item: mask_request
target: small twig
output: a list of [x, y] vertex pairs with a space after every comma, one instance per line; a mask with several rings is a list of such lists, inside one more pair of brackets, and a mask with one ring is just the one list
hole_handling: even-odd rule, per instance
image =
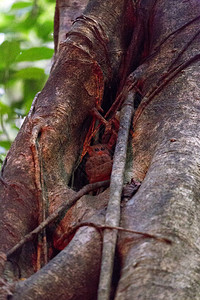
[[101, 187], [108, 187], [110, 182], [109, 180], [106, 181], [89, 184], [85, 186], [79, 191], [66, 203], [61, 206], [43, 222], [31, 232], [28, 234], [18, 243], [11, 249], [7, 252], [7, 258], [11, 255], [17, 250], [22, 247], [25, 243], [31, 240], [41, 232], [47, 226], [51, 223], [55, 221], [59, 216], [61, 214], [66, 210], [67, 210], [73, 206], [83, 195], [87, 194], [92, 191], [100, 188]]
[[115, 226], [101, 225], [90, 222], [83, 222], [74, 227], [67, 235], [70, 235], [77, 231], [80, 227], [88, 226], [89, 227], [93, 227], [99, 231], [101, 232], [103, 230], [108, 229], [121, 231], [130, 233], [134, 234], [141, 235], [145, 238], [150, 238], [163, 243], [172, 244], [172, 242], [170, 239], [160, 236], [145, 232], [137, 231], [131, 229], [127, 229], [122, 227]]
[[[131, 120], [133, 112], [133, 104], [136, 92], [127, 91], [125, 88], [125, 95], [123, 95], [125, 99], [124, 105], [121, 110], [120, 122], [120, 126], [114, 156], [112, 172], [111, 176], [110, 193], [110, 197], [107, 210], [106, 217], [106, 226], [118, 227], [120, 219], [120, 209], [121, 195], [123, 187], [124, 173], [126, 160], [127, 144], [128, 139]], [[114, 259], [117, 237], [117, 230], [104, 229], [103, 245], [102, 260], [101, 266], [100, 279], [98, 291], [98, 300], [110, 300], [110, 292], [111, 282], [113, 270]]]
[[101, 124], [104, 124], [102, 125], [106, 126], [108, 125], [108, 121], [100, 114], [96, 108], [94, 108], [91, 110], [91, 114], [99, 120]]
[[108, 118], [111, 114], [111, 118], [122, 105], [122, 104], [125, 100], [125, 95], [123, 94], [127, 93], [136, 86], [137, 82], [137, 80], [133, 79], [135, 80], [129, 79], [131, 80], [127, 80], [127, 82], [123, 89], [119, 94], [116, 99], [111, 106], [105, 115], [104, 118]]

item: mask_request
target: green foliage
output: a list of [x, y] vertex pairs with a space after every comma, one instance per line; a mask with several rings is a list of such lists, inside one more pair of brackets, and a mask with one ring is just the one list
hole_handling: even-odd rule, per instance
[[47, 78], [51, 64], [50, 60], [53, 55], [53, 23], [55, 4], [55, 0], [27, 0], [23, 1], [5, 0], [1, 0], [0, 7], [0, 97], [0, 165], [10, 147], [10, 146], [18, 131], [23, 119], [28, 112], [35, 94], [42, 89]]
[[24, 61], [34, 61], [46, 59], [50, 59], [52, 57], [53, 53], [53, 49], [51, 49], [47, 47], [33, 47], [22, 51], [21, 52], [16, 59], [17, 62]]

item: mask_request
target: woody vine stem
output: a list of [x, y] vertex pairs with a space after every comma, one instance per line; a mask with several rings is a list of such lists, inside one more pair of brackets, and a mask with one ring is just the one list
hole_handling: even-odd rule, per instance
[[[120, 211], [121, 195], [123, 187], [124, 174], [126, 159], [127, 145], [131, 120], [133, 112], [133, 106], [135, 95], [136, 94], [134, 90], [130, 90], [126, 96], [124, 103], [121, 110], [120, 119], [120, 126], [114, 155], [110, 186], [110, 196], [107, 209], [106, 218], [105, 222], [106, 226], [113, 226], [118, 227], [120, 220]], [[110, 291], [112, 275], [113, 271], [114, 259], [118, 230], [105, 229], [103, 237], [103, 247], [101, 268], [99, 285], [98, 292], [98, 300], [110, 300]]]

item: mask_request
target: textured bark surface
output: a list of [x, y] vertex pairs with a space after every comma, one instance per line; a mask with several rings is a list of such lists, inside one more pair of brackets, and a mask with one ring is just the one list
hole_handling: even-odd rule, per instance
[[[122, 259], [121, 275], [115, 299], [200, 299], [199, 238], [199, 227], [200, 217], [199, 212], [200, 160], [198, 154], [200, 150], [199, 135], [200, 126], [199, 117], [200, 86], [199, 81], [199, 59], [192, 62], [172, 79], [149, 103], [135, 124], [135, 131], [133, 137], [133, 177], [144, 181], [136, 194], [123, 209], [121, 226], [169, 237], [173, 242], [171, 246], [151, 240], [136, 237], [126, 234], [120, 234], [119, 249]], [[144, 96], [161, 79], [164, 72], [171, 72], [173, 67], [177, 67], [182, 63], [188, 61], [198, 53], [199, 43], [199, 19], [200, 7], [198, 1], [156, 1], [151, 22], [150, 49], [150, 58], [146, 60], [140, 68], [143, 68], [141, 92]], [[181, 52], [185, 47], [185, 51]]]
[[[100, 235], [95, 229], [87, 228], [82, 228], [80, 231], [67, 247], [61, 252], [44, 267], [27, 280], [20, 283], [12, 299], [36, 299], [77, 299], [95, 299], [97, 291], [101, 256], [101, 250]], [[90, 285], [88, 284], [88, 280], [93, 283]], [[93, 259], [90, 259], [92, 255]]]
[[55, 48], [57, 51], [57, 48], [61, 42], [63, 42], [66, 38], [66, 34], [70, 29], [73, 23], [77, 17], [81, 15], [85, 8], [88, 3], [88, 0], [75, 0], [77, 1], [69, 0], [57, 0], [56, 3], [55, 15], [54, 24], [54, 32]]
[[[185, 1], [181, 0], [146, 0], [136, 1], [120, 0], [110, 1], [90, 0], [76, 3], [79, 7], [76, 17], [87, 6], [83, 16], [77, 19], [69, 31], [69, 16], [67, 8], [76, 4], [66, 1], [57, 1], [57, 38], [58, 44], [56, 58], [49, 78], [44, 88], [33, 104], [32, 109], [10, 150], [3, 167], [0, 179], [0, 198], [1, 202], [0, 219], [0, 251], [5, 253], [61, 204], [67, 201], [75, 192], [68, 187], [69, 182], [82, 148], [84, 139], [90, 123], [90, 110], [102, 102], [109, 102], [107, 90], [114, 89], [114, 94], [121, 91], [129, 73], [134, 80], [138, 99], [142, 100], [136, 111], [133, 122], [133, 133], [129, 137], [129, 159], [126, 170], [126, 178], [143, 182], [136, 194], [127, 202], [122, 202], [121, 223], [123, 227], [166, 237], [172, 240], [172, 245], [128, 233], [119, 233], [116, 257], [116, 269], [114, 273], [112, 298], [119, 299], [200, 299], [199, 194], [200, 179], [199, 106], [200, 95], [199, 72], [199, 41], [200, 5], [198, 0]], [[63, 250], [38, 272], [34, 274], [34, 263], [37, 240], [26, 245], [11, 258], [15, 262], [11, 269], [19, 266], [23, 277], [29, 278], [18, 284], [12, 299], [96, 299], [101, 259], [101, 236], [98, 231], [92, 228], [80, 228], [74, 236], [69, 234], [72, 228], [82, 221], [103, 223], [109, 194], [107, 190], [97, 196], [89, 195], [85, 196], [72, 207], [57, 225], [57, 229], [49, 239], [49, 248], [53, 242]], [[65, 41], [65, 29], [68, 33]]]

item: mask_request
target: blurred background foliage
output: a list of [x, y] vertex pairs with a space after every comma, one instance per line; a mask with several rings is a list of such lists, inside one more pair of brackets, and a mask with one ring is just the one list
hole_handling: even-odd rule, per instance
[[50, 71], [51, 61], [53, 54], [53, 24], [55, 5], [55, 0], [28, 0], [24, 1], [2, 0], [0, 2], [0, 166], [5, 156], [21, 125], [31, 106], [35, 94], [42, 89]]

